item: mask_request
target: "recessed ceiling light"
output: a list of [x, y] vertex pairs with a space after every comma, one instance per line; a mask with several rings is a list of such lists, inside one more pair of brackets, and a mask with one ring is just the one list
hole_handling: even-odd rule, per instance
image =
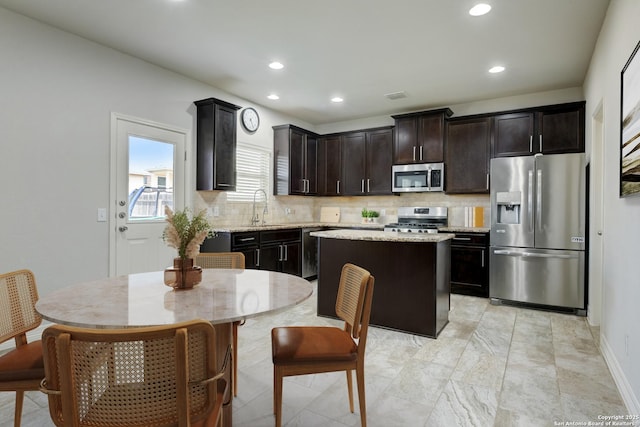
[[491, 73], [499, 73], [504, 71], [505, 69], [505, 67], [503, 66], [495, 66], [487, 70]]
[[277, 100], [281, 98], [276, 94], [271, 94], [266, 97], [271, 100]]
[[336, 103], [340, 103], [344, 101], [344, 99], [340, 97], [333, 97], [332, 99], [331, 97], [331, 102]]
[[272, 61], [269, 65], [270, 68], [275, 70], [279, 70], [285, 67], [284, 66], [282, 63], [275, 61], [273, 63]]
[[479, 16], [487, 14], [491, 9], [491, 6], [487, 4], [481, 3], [479, 3], [471, 8], [468, 13], [473, 16]]

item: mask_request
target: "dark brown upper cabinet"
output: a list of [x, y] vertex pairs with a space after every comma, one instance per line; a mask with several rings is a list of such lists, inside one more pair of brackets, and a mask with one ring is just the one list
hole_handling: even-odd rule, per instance
[[447, 108], [392, 116], [395, 121], [395, 132], [393, 164], [401, 164], [443, 162], [444, 158], [444, 146], [445, 120], [452, 115], [452, 111]]
[[292, 125], [273, 126], [274, 134], [274, 195], [315, 195], [318, 190], [318, 169], [317, 164], [318, 136], [314, 133]]
[[374, 129], [346, 133], [342, 135], [342, 175], [344, 186], [343, 195], [381, 195], [392, 194], [391, 187], [391, 177], [393, 142], [393, 127]]
[[197, 108], [196, 136], [197, 144], [196, 183], [196, 190], [215, 190], [236, 191], [236, 146], [237, 124], [237, 111], [242, 107], [214, 98], [209, 98], [194, 102]]
[[539, 153], [548, 154], [575, 152], [584, 152], [585, 101], [573, 103], [554, 105], [525, 110], [496, 114], [494, 118], [494, 136], [492, 157], [500, 157], [530, 155]]
[[343, 190], [342, 185], [342, 137], [338, 134], [320, 137], [318, 141], [318, 195], [327, 196], [337, 196], [341, 195]]
[[445, 176], [445, 193], [453, 194], [489, 193], [489, 161], [492, 119], [488, 117], [478, 117], [449, 120], [446, 127], [447, 136], [446, 147]]

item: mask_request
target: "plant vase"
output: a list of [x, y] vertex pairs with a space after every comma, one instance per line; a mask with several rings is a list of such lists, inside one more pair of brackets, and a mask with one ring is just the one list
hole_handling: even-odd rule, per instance
[[374, 224], [378, 222], [376, 217], [363, 217], [362, 220], [363, 223], [366, 224]]
[[184, 258], [176, 257], [173, 262], [173, 266], [164, 270], [164, 281], [165, 285], [172, 287], [177, 290], [187, 289], [191, 289], [196, 285], [200, 283], [202, 279], [202, 268], [198, 266], [194, 266], [194, 258]]

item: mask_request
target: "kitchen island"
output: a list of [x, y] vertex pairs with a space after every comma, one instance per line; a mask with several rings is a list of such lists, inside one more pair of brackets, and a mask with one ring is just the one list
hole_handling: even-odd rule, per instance
[[450, 245], [453, 234], [402, 233], [362, 230], [329, 230], [311, 233], [318, 238], [318, 316], [336, 317], [335, 304], [341, 269], [345, 263], [352, 263], [369, 270], [375, 278], [375, 283], [370, 324], [424, 336], [436, 338], [448, 322], [448, 315], [450, 304]]

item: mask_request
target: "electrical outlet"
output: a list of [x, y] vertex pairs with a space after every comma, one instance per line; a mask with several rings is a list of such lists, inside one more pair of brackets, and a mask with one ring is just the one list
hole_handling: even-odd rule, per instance
[[212, 215], [215, 217], [219, 217], [220, 215], [219, 207], [218, 206], [214, 206], [212, 210]]
[[380, 211], [380, 215], [382, 216], [386, 216], [386, 209], [381, 209]]
[[291, 209], [287, 207], [286, 209], [285, 207], [285, 213], [286, 215], [290, 215], [291, 213]]

